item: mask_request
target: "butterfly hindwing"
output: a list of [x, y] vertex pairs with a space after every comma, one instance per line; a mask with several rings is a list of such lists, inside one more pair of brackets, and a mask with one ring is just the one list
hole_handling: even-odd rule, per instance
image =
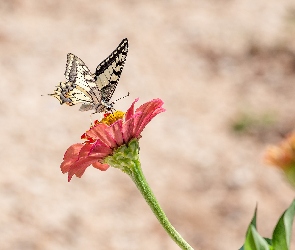
[[72, 106], [79, 103], [93, 103], [91, 95], [89, 95], [87, 91], [74, 83], [70, 82], [61, 82], [59, 86], [56, 87], [53, 94], [49, 94], [52, 96], [56, 97], [60, 102], [60, 104], [64, 104], [64, 103], [70, 106]]
[[80, 111], [85, 111], [93, 109], [97, 112], [104, 112], [112, 109], [113, 104], [109, 102], [115, 90], [122, 72], [128, 50], [128, 40], [125, 38], [113, 52], [103, 61], [97, 66], [95, 74], [92, 74], [83, 61], [78, 57], [71, 53], [67, 54], [67, 61], [65, 73], [66, 82], [61, 82], [55, 89], [53, 94], [49, 94], [55, 97], [59, 100], [61, 104], [65, 103], [70, 106], [81, 103]]

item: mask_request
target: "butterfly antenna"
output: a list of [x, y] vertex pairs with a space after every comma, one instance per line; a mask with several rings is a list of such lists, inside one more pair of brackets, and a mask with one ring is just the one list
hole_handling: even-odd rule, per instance
[[116, 104], [114, 103], [129, 96], [130, 94], [130, 92], [128, 92], [128, 94], [124, 96], [119, 98], [112, 102], [112, 104]]

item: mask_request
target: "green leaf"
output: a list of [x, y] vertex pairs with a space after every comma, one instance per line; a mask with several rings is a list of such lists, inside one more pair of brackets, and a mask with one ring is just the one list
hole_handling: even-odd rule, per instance
[[273, 233], [273, 237], [272, 241], [274, 250], [286, 250], [290, 249], [290, 245], [292, 226], [295, 213], [295, 200], [293, 200], [293, 201], [289, 207], [283, 214], [280, 218], [275, 228]]
[[273, 249], [272, 244], [272, 240], [268, 238], [265, 238], [264, 236], [264, 238], [268, 244], [270, 248], [270, 250], [272, 250]]
[[266, 240], [258, 234], [257, 230], [256, 229], [256, 220], [257, 210], [257, 206], [256, 206], [254, 214], [247, 231], [246, 236], [245, 244], [244, 245], [240, 250], [268, 250], [270, 249], [268, 244]]
[[257, 211], [257, 205], [256, 205], [253, 217], [251, 221], [249, 226], [252, 225], [253, 225], [255, 229], [257, 228], [256, 225]]
[[244, 250], [268, 250], [270, 249], [268, 244], [266, 240], [258, 234], [258, 233], [254, 225], [250, 224], [249, 228], [248, 228], [245, 242], [244, 246]]
[[[272, 240], [268, 238], [264, 238], [265, 240], [269, 245], [269, 250], [273, 250], [272, 244]], [[243, 246], [238, 250], [245, 250], [244, 246]]]

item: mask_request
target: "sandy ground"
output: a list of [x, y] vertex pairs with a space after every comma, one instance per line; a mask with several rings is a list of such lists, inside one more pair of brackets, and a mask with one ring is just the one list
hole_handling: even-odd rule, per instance
[[[80, 135], [91, 125], [89, 112], [79, 112], [77, 107], [60, 106], [56, 99], [41, 94], [52, 93], [55, 85], [64, 80], [66, 54], [70, 52], [80, 56], [92, 71], [126, 36], [129, 40], [129, 54], [114, 99], [131, 92], [131, 96], [115, 104], [117, 109], [125, 110], [137, 96], [140, 104], [157, 97], [164, 99], [166, 111], [150, 123], [142, 134], [140, 154], [143, 170], [149, 183], [171, 222], [195, 249], [227, 250], [239, 248], [243, 243], [247, 226], [258, 202], [258, 229], [263, 236], [270, 237], [277, 220], [293, 199], [294, 191], [275, 168], [265, 166], [262, 161], [263, 151], [268, 144], [278, 142], [295, 127], [295, 1], [281, 0], [165, 1], [78, 1], [0, 0], [0, 67], [1, 83], [0, 100], [1, 144], [0, 207], [0, 250], [72, 250], [85, 249], [118, 250], [179, 249], [163, 230], [128, 176], [113, 168], [103, 172], [90, 167], [81, 179], [75, 178], [68, 184], [66, 175], [61, 174], [59, 167], [66, 149], [72, 144], [80, 141]], [[240, 124], [245, 125], [238, 133], [234, 128]]]

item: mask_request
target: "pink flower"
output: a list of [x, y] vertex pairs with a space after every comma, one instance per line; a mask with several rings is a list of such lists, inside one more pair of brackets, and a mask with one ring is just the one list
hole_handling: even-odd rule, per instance
[[138, 139], [141, 137], [141, 133], [147, 124], [158, 114], [166, 110], [162, 108], [163, 102], [161, 99], [154, 99], [142, 105], [134, 111], [134, 106], [138, 99], [136, 99], [132, 104], [125, 114], [121, 111], [117, 111], [113, 114], [106, 114], [101, 122], [97, 122], [80, 138], [88, 140], [83, 143], [78, 143], [70, 146], [66, 152], [61, 167], [62, 173], [68, 173], [68, 181], [70, 181], [73, 175], [81, 178], [87, 167], [91, 165], [96, 168], [103, 171], [107, 170], [110, 166], [102, 162], [106, 157], [111, 156], [114, 150], [123, 145], [128, 143], [133, 139]]

